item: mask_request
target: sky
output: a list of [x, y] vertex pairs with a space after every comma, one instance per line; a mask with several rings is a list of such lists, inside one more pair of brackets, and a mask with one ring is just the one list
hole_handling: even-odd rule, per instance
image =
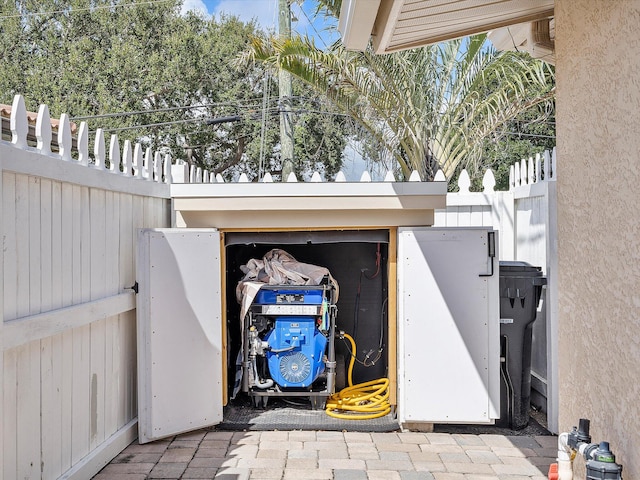
[[193, 10], [208, 14], [219, 16], [222, 12], [238, 16], [242, 21], [250, 21], [254, 19], [264, 27], [273, 25], [274, 17], [277, 22], [276, 11], [277, 6], [275, 0], [184, 0], [183, 5], [183, 11]]
[[[183, 0], [183, 11], [194, 10], [205, 14], [218, 16], [222, 13], [236, 16], [247, 22], [254, 20], [266, 31], [277, 31], [278, 17], [278, 0]], [[321, 18], [314, 19], [315, 5], [315, 0], [292, 1], [291, 9], [293, 18], [292, 29], [302, 35], [307, 34], [315, 39], [316, 43], [320, 48], [337, 40], [338, 36], [335, 31], [331, 33], [326, 30], [327, 24], [325, 20]]]

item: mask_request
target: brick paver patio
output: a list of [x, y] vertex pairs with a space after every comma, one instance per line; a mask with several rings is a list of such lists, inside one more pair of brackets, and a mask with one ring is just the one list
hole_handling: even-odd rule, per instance
[[547, 478], [549, 464], [555, 462], [557, 439], [552, 436], [514, 436], [402, 432], [394, 433], [367, 433], [311, 431], [293, 431], [239, 432], [202, 430], [139, 446], [136, 440], [97, 475], [93, 480], [205, 479], [241, 480], [245, 479], [284, 480], [411, 480], [424, 479], [447, 480], [543, 480]]

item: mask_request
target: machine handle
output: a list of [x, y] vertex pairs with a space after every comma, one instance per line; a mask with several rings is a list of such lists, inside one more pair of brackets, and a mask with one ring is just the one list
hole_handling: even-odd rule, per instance
[[494, 275], [495, 248], [495, 232], [490, 230], [487, 234], [488, 257], [491, 259], [490, 268], [490, 273], [479, 274], [480, 277], [489, 277]]

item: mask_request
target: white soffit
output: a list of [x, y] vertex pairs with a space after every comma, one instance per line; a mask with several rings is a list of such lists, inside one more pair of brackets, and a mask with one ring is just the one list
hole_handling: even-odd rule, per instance
[[[412, 48], [483, 32], [510, 25], [538, 20], [552, 16], [554, 8], [554, 0], [381, 0], [372, 32], [374, 49], [378, 53], [385, 53]], [[371, 0], [345, 0], [353, 11], [360, 11], [366, 8], [371, 8]], [[366, 27], [365, 21], [360, 23], [357, 15], [350, 20], [351, 29], [362, 29]], [[349, 25], [344, 25], [347, 30], [343, 37], [343, 42], [347, 48], [355, 49], [356, 45], [349, 45]]]

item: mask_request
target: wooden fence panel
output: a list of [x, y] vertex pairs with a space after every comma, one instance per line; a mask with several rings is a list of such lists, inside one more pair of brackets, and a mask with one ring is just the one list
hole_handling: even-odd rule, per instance
[[17, 470], [17, 454], [18, 448], [16, 440], [17, 438], [17, 412], [18, 408], [17, 403], [17, 384], [18, 380], [17, 371], [17, 348], [4, 352], [3, 364], [4, 362], [3, 387], [3, 445], [4, 449], [3, 454], [3, 473], [5, 479], [16, 478]]
[[71, 444], [72, 464], [79, 462], [89, 451], [89, 424], [90, 368], [91, 364], [90, 353], [90, 324], [73, 330], [72, 345], [73, 358], [72, 375], [72, 410], [73, 414], [72, 423], [72, 440]]
[[[89, 428], [89, 448], [93, 451], [104, 439], [104, 415], [105, 383], [104, 378], [105, 366], [106, 320], [98, 320], [90, 325], [90, 398], [89, 413], [90, 417]], [[91, 244], [90, 281], [91, 300], [96, 300], [107, 296], [108, 287], [106, 282], [107, 258], [108, 232], [106, 228], [107, 209], [106, 204], [106, 197], [109, 193], [102, 190], [90, 189], [90, 240]]]
[[43, 478], [52, 478], [63, 470], [62, 442], [64, 441], [63, 434], [62, 412], [63, 382], [63, 344], [62, 333], [41, 341], [42, 351], [41, 363], [42, 367], [42, 471]]
[[61, 442], [60, 446], [61, 466], [61, 472], [67, 471], [73, 464], [72, 437], [73, 439], [73, 402], [72, 398], [73, 390], [73, 331], [68, 330], [62, 333], [61, 352], [62, 357], [60, 366], [61, 372], [60, 386], [61, 396]]
[[28, 279], [29, 301], [29, 305], [28, 310], [29, 314], [35, 314], [41, 312], [41, 291], [40, 274], [43, 263], [42, 254], [42, 248], [40, 240], [42, 234], [40, 217], [41, 209], [40, 187], [41, 179], [37, 177], [27, 177], [28, 190], [27, 197], [28, 207], [27, 216], [20, 220], [29, 226], [28, 237], [28, 257], [26, 261], [28, 268], [25, 273]]
[[118, 377], [120, 372], [119, 357], [120, 346], [118, 341], [119, 337], [119, 316], [110, 318], [106, 322], [105, 349], [104, 393], [105, 398], [104, 413], [104, 437], [107, 438], [117, 430], [117, 412], [120, 402], [118, 385]]
[[[61, 301], [59, 307], [72, 305], [75, 299], [79, 301], [79, 294], [74, 292], [74, 284], [79, 291], [81, 265], [80, 234], [80, 186], [61, 182], [61, 216], [60, 220], [62, 240], [61, 239], [60, 253]], [[58, 384], [61, 392], [60, 407], [61, 428], [60, 435], [60, 472], [67, 471], [72, 465], [72, 428], [73, 416], [72, 388], [73, 382], [73, 330], [68, 330], [60, 334], [60, 358]]]
[[[60, 471], [61, 457], [59, 453], [60, 411], [59, 376], [57, 376], [59, 369], [56, 359], [55, 345], [60, 345], [59, 335], [40, 340], [41, 392], [41, 455], [42, 473], [44, 477], [51, 476]], [[61, 307], [54, 304], [54, 296], [58, 289], [54, 287], [54, 257], [59, 257], [59, 252], [54, 252], [55, 247], [59, 245], [59, 240], [53, 240], [60, 230], [60, 223], [54, 232], [53, 222], [56, 212], [60, 212], [58, 199], [54, 198], [54, 183], [59, 184], [48, 179], [42, 179], [40, 183], [40, 242], [42, 255], [41, 260], [41, 301], [40, 310], [45, 312]]]
[[442, 210], [436, 210], [434, 218], [434, 226], [443, 227], [488, 226], [499, 231], [499, 254], [501, 260], [513, 260], [514, 246], [513, 237], [514, 233], [513, 212], [513, 195], [509, 192], [464, 192], [462, 193], [448, 193], [447, 198], [447, 208]]
[[41, 439], [40, 430], [40, 341], [35, 341], [17, 348], [17, 389], [16, 394], [17, 410], [16, 414], [17, 420], [17, 433], [15, 441], [17, 446], [17, 470], [15, 478], [38, 478], [40, 474], [40, 463], [41, 459], [40, 444]]
[[4, 299], [3, 312], [5, 321], [12, 319], [17, 318], [17, 307], [16, 303], [17, 293], [17, 284], [16, 280], [17, 276], [17, 232], [15, 227], [16, 209], [16, 174], [6, 173], [2, 177], [3, 185], [3, 199], [2, 203], [3, 215], [3, 233], [4, 239], [3, 246], [4, 250], [3, 259], [3, 269]]
[[[134, 282], [134, 250], [136, 229], [146, 227], [167, 227], [170, 207], [168, 185], [139, 177], [135, 178], [88, 163], [87, 141], [79, 141], [78, 162], [70, 151], [70, 137], [64, 141], [61, 149], [64, 159], [46, 146], [48, 111], [44, 107], [38, 121], [41, 143], [33, 149], [26, 144], [27, 127], [23, 101], [14, 102], [14, 144], [0, 140], [0, 169], [2, 185], [2, 232], [4, 243], [2, 262], [3, 299], [2, 346], [2, 412], [2, 468], [0, 478], [54, 479], [66, 474], [86, 479], [100, 467], [100, 450], [109, 448], [108, 442], [130, 442], [136, 413], [136, 343], [134, 298], [132, 293], [123, 294]], [[119, 156], [117, 141], [112, 141], [110, 155]]]
[[[17, 289], [15, 300], [16, 300], [16, 317], [21, 317], [29, 315], [29, 246], [29, 224], [28, 185], [28, 177], [21, 175], [16, 176], [15, 195], [15, 218], [9, 220], [8, 228], [13, 228], [16, 232], [16, 278], [6, 280], [15, 282]], [[5, 295], [5, 302], [9, 300]]]

